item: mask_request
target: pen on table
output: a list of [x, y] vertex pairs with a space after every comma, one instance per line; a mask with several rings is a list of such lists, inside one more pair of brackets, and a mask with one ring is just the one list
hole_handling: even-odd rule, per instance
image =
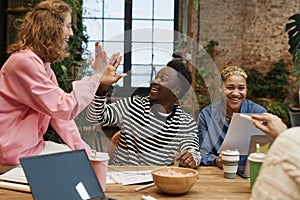
[[142, 187], [135, 188], [135, 191], [140, 191], [147, 188], [151, 187], [155, 185], [153, 181], [152, 183], [146, 185], [140, 186]]
[[148, 196], [142, 195], [142, 199], [145, 200], [155, 200], [157, 199], [151, 196]]
[[117, 179], [115, 178], [113, 174], [111, 174], [109, 175], [112, 180], [116, 183], [122, 183]]

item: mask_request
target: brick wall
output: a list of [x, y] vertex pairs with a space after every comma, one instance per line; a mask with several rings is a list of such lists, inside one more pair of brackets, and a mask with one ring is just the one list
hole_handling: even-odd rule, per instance
[[[288, 21], [288, 18], [299, 11], [299, 0], [200, 0], [200, 22], [199, 43], [203, 46], [207, 45], [209, 41], [214, 40], [219, 42], [219, 46], [216, 47], [216, 52], [214, 60], [218, 68], [231, 64], [238, 65], [244, 68], [255, 68], [262, 72], [268, 72], [274, 62], [276, 62], [280, 59], [291, 60], [291, 56], [288, 52], [288, 36], [285, 30], [285, 25]], [[197, 37], [198, 12], [190, 5], [191, 36], [195, 41]], [[193, 1], [189, 0], [189, 4], [192, 5]]]

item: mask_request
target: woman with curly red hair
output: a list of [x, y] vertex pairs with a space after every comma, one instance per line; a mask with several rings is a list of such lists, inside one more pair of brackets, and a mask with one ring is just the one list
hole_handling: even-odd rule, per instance
[[[0, 140], [0, 174], [19, 164], [19, 158], [23, 157], [68, 150], [83, 149], [90, 153], [90, 148], [81, 138], [77, 127], [73, 120], [92, 100], [95, 93], [99, 85], [101, 77], [108, 65], [106, 54], [101, 48], [99, 44], [96, 44], [96, 56], [95, 61], [92, 65], [95, 74], [90, 77], [82, 80], [73, 82], [73, 91], [69, 93], [64, 92], [58, 85], [56, 77], [51, 67], [51, 63], [62, 60], [68, 56], [67, 48], [69, 38], [73, 36], [73, 32], [71, 26], [71, 8], [64, 2], [60, 0], [48, 0], [40, 2], [32, 11], [27, 13], [21, 25], [18, 33], [16, 42], [9, 47], [7, 52], [11, 54], [1, 69], [0, 74], [0, 123], [1, 127]], [[43, 136], [46, 132], [50, 123], [63, 140], [65, 144], [58, 144], [43, 140]]]

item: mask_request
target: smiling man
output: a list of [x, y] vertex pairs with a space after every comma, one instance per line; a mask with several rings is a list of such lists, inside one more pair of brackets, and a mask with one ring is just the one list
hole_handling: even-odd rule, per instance
[[[268, 111], [265, 108], [247, 99], [246, 100], [247, 90], [247, 82], [246, 84], [247, 74], [240, 67], [234, 66], [229, 66], [224, 68], [221, 72], [223, 99], [216, 102], [204, 108], [199, 114], [198, 124], [200, 152], [202, 157], [201, 165], [216, 165], [222, 169], [222, 163], [221, 158], [217, 152], [221, 145], [226, 135], [231, 118], [234, 113], [264, 113]], [[246, 162], [247, 156], [241, 156], [239, 164], [238, 172], [243, 174]]]
[[160, 70], [150, 85], [150, 93], [147, 97], [138, 96], [134, 96], [122, 99], [110, 104], [106, 104], [106, 93], [110, 85], [118, 81], [125, 74], [117, 75], [115, 73], [120, 61], [117, 54], [114, 60], [110, 61], [110, 67], [102, 80], [93, 102], [89, 106], [87, 114], [87, 120], [98, 123], [102, 126], [117, 124], [121, 130], [121, 134], [115, 154], [113, 162], [114, 165], [157, 165], [164, 166], [173, 164], [175, 158], [174, 152], [180, 153], [177, 159], [182, 167], [195, 168], [200, 164], [201, 159], [199, 150], [197, 124], [189, 114], [188, 114], [176, 103], [178, 99], [182, 98], [190, 88], [191, 80], [191, 73], [181, 61], [175, 60], [170, 61], [166, 66]]

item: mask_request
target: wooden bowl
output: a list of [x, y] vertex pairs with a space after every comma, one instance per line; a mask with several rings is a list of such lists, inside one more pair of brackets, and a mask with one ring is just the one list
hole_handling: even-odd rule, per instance
[[[198, 173], [196, 170], [187, 168], [178, 167], [174, 167], [170, 166], [171, 167], [163, 167], [152, 171], [152, 174], [153, 180], [156, 186], [162, 191], [169, 194], [183, 194], [188, 192], [193, 186], [194, 185], [198, 178]], [[171, 172], [181, 173], [183, 175], [169, 175], [170, 171]]]

